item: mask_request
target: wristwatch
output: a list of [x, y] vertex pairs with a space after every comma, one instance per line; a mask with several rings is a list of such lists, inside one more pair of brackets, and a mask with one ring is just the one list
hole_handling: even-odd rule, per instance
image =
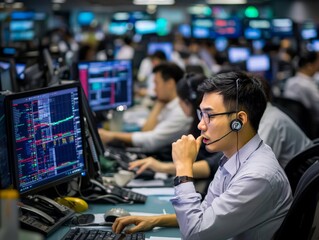
[[193, 177], [185, 176], [176, 176], [174, 179], [174, 186], [176, 186], [182, 183], [191, 182], [195, 181], [194, 180]]

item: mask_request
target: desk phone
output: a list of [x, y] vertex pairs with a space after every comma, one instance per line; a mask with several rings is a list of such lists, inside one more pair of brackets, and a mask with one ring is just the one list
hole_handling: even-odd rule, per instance
[[53, 200], [41, 195], [29, 195], [23, 199], [18, 205], [19, 213], [19, 219], [22, 230], [23, 229], [39, 232], [46, 236], [50, 234], [56, 230], [65, 222], [71, 218], [75, 213], [73, 210], [54, 201]]

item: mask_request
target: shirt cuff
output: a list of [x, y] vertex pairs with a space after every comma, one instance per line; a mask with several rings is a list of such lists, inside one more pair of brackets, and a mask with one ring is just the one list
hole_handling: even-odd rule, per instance
[[183, 195], [187, 194], [196, 193], [195, 187], [193, 182], [184, 182], [186, 183], [182, 183], [175, 187], [174, 186], [175, 190], [175, 194], [176, 196]]

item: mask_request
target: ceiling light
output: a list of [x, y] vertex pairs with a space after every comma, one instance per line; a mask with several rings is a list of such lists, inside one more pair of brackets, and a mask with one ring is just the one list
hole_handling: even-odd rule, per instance
[[52, 0], [52, 3], [60, 4], [65, 2], [65, 0]]
[[171, 5], [175, 4], [175, 0], [133, 0], [133, 4], [138, 5]]
[[207, 0], [205, 1], [209, 4], [219, 4], [221, 5], [228, 4], [226, 5], [231, 4], [246, 4], [247, 2], [247, 0]]

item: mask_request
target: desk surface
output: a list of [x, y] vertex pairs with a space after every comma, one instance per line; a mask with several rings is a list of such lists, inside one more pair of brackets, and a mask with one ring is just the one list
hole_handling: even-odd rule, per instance
[[[162, 214], [164, 208], [167, 214], [174, 213], [174, 208], [170, 202], [157, 196], [149, 196], [145, 204], [125, 204], [121, 203], [116, 205], [112, 204], [89, 203], [89, 209], [86, 213], [91, 213], [95, 214], [100, 213], [104, 213], [108, 210], [115, 207], [120, 207], [125, 209], [131, 212], [140, 212], [151, 213]], [[145, 233], [147, 239], [151, 236], [168, 237], [175, 237], [180, 238], [181, 236], [178, 228], [161, 228], [151, 231]], [[70, 228], [67, 226], [62, 226], [59, 230], [55, 232], [46, 239], [51, 240], [57, 240], [62, 238]]]

